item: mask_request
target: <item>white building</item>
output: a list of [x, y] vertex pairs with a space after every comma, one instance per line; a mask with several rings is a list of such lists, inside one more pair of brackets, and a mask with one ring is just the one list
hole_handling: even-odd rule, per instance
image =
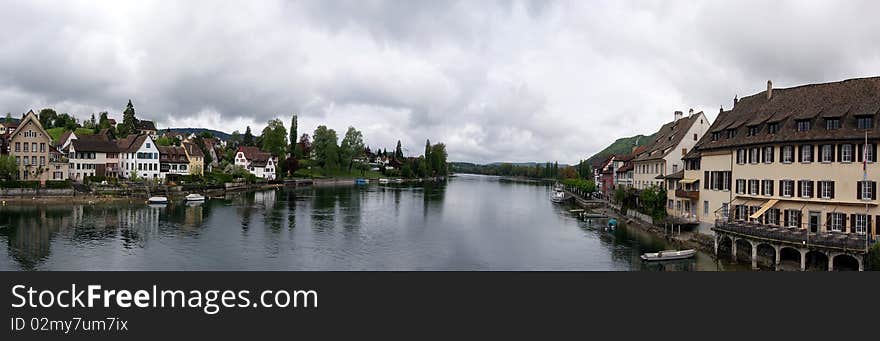
[[126, 178], [131, 178], [133, 173], [139, 178], [159, 180], [164, 179], [164, 176], [160, 169], [159, 152], [153, 140], [150, 136], [143, 134], [137, 135], [130, 135], [125, 138], [116, 140], [120, 153], [120, 174]]
[[238, 150], [235, 156], [235, 165], [241, 166], [257, 177], [269, 180], [275, 180], [275, 172], [276, 158], [269, 153], [262, 151], [256, 147], [249, 147], [241, 146]]
[[77, 181], [83, 181], [85, 177], [94, 176], [119, 177], [119, 149], [115, 142], [111, 140], [105, 135], [85, 135], [81, 137], [70, 139], [64, 151], [67, 153], [69, 161], [68, 175], [70, 179]]
[[189, 160], [183, 147], [177, 146], [158, 146], [160, 158], [160, 172], [163, 173], [162, 177], [164, 178], [166, 174], [181, 175], [185, 175], [189, 174]]

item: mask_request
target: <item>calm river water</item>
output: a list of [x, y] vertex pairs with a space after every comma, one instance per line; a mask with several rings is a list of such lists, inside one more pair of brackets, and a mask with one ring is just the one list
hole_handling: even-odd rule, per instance
[[639, 254], [668, 248], [664, 241], [637, 230], [624, 228], [612, 234], [578, 219], [565, 207], [548, 201], [551, 188], [546, 185], [508, 182], [489, 176], [459, 175], [445, 182], [414, 185], [321, 187], [293, 190], [283, 189], [231, 195], [224, 199], [212, 199], [202, 204], [173, 204], [157, 207], [140, 204], [77, 205], [71, 204], [28, 205], [12, 204], [0, 208], [0, 270], [722, 270], [742, 267], [716, 263], [709, 255], [699, 254], [694, 260], [646, 265], [639, 260]]

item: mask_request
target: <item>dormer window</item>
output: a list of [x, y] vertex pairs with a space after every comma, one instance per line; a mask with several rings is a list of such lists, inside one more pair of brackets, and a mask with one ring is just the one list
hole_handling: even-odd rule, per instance
[[826, 126], [826, 130], [835, 130], [840, 128], [841, 126], [841, 122], [839, 118], [826, 118], [825, 120]]
[[779, 128], [779, 123], [777, 122], [773, 122], [775, 123], [769, 123], [768, 126], [768, 133], [770, 134], [774, 134], [778, 132]]
[[716, 140], [720, 139], [720, 132], [713, 132], [712, 135], [712, 140], [714, 141], [718, 141]]
[[809, 120], [798, 120], [796, 123], [796, 130], [799, 132], [805, 132], [810, 130], [811, 128], [811, 121]]
[[736, 137], [736, 130], [735, 128], [731, 128], [726, 130], [727, 135], [726, 138], [728, 139]]
[[759, 131], [759, 127], [757, 126], [752, 126], [748, 127], [748, 135], [746, 136], [756, 136]]
[[872, 129], [873, 127], [873, 116], [860, 116], [858, 117], [857, 118], [857, 128], [860, 129]]

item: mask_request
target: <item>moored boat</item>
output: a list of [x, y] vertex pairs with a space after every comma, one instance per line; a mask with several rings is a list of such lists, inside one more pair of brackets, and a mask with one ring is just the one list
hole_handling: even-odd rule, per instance
[[558, 191], [558, 190], [553, 192], [550, 196], [550, 200], [555, 203], [560, 203], [566, 200], [565, 193], [562, 191]]
[[360, 185], [366, 185], [368, 183], [367, 179], [359, 178], [357, 179], [355, 179], [355, 184]]
[[390, 182], [389, 179], [385, 178], [380, 178], [378, 181], [379, 184], [388, 184]]
[[673, 260], [684, 259], [692, 257], [696, 254], [696, 250], [690, 249], [685, 250], [667, 250], [654, 253], [645, 253], [640, 256], [642, 260], [647, 261], [658, 261]]
[[168, 203], [168, 198], [163, 196], [153, 196], [148, 199], [148, 203], [153, 204], [164, 204]]
[[187, 195], [185, 198], [186, 201], [191, 202], [205, 201], [205, 197], [201, 195], [196, 193], [194, 193]]

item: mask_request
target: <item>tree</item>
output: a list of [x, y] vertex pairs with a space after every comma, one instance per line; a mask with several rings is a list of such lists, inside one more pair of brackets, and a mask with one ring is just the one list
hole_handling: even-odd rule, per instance
[[340, 150], [341, 161], [347, 165], [348, 172], [351, 172], [355, 158], [362, 156], [364, 149], [364, 145], [362, 133], [353, 127], [349, 127], [341, 143]]
[[117, 132], [120, 137], [125, 137], [130, 134], [137, 134], [137, 122], [135, 110], [130, 99], [123, 113], [123, 121], [117, 128]]
[[213, 159], [210, 152], [206, 146], [205, 142], [204, 141], [205, 137], [203, 136], [197, 136], [194, 141], [197, 148], [201, 149], [203, 156], [204, 154], [203, 161], [204, 165], [211, 165], [213, 161]]
[[298, 118], [296, 114], [292, 114], [291, 123], [288, 140], [290, 144], [289, 151], [290, 154], [294, 154], [297, 146], [298, 128]]
[[242, 139], [242, 145], [247, 146], [254, 146], [255, 144], [254, 137], [249, 126], [247, 126], [246, 129], [245, 133]]
[[7, 112], [6, 115], [5, 119], [5, 123], [11, 123], [12, 121], [12, 117], [10, 112]]
[[312, 143], [308, 134], [304, 133], [301, 136], [297, 145], [297, 149], [299, 154], [296, 156], [307, 159], [310, 158], [312, 150]]
[[326, 126], [322, 125], [316, 128], [313, 135], [314, 139], [313, 146], [315, 153], [315, 159], [318, 165], [326, 170], [333, 170], [338, 168], [338, 162], [339, 158], [337, 141], [339, 140], [334, 129], [328, 129]]
[[282, 160], [286, 158], [287, 142], [287, 131], [283, 125], [283, 122], [279, 119], [271, 119], [262, 132], [262, 137], [260, 147], [263, 151], [269, 152], [273, 155], [278, 157]]
[[11, 180], [15, 178], [15, 176], [18, 172], [18, 165], [16, 165], [14, 157], [9, 155], [0, 156], [0, 179]]
[[426, 138], [426, 144], [425, 148], [424, 157], [426, 161], [425, 168], [425, 176], [432, 176], [433, 172], [431, 161], [431, 147], [430, 140]]
[[444, 176], [448, 174], [447, 163], [447, 159], [448, 155], [444, 143], [437, 143], [431, 147], [431, 167], [434, 172], [439, 176]]
[[50, 129], [55, 127], [55, 122], [58, 117], [57, 113], [54, 109], [48, 108], [44, 108], [39, 111], [38, 116], [41, 125], [46, 129]]
[[404, 157], [402, 149], [402, 145], [400, 140], [398, 140], [397, 143], [395, 151], [395, 158], [399, 159], [403, 159]]

